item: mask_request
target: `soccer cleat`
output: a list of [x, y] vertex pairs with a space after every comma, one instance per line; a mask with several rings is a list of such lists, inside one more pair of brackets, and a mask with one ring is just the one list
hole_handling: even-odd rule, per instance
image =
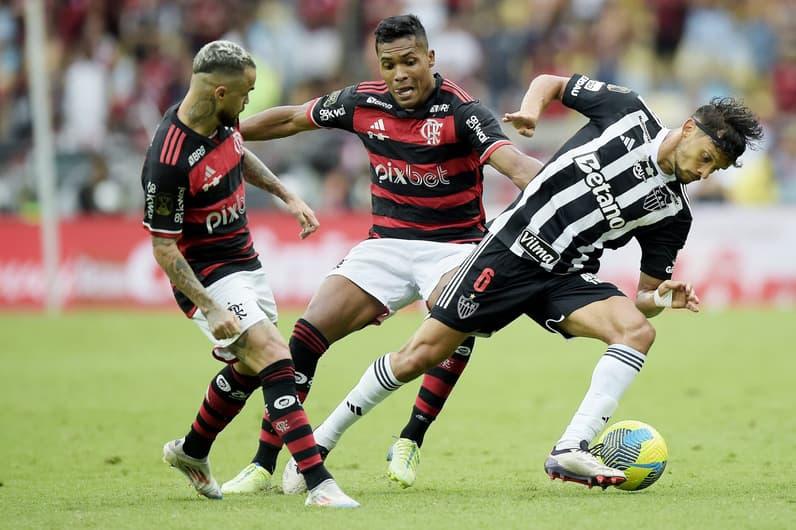
[[420, 459], [420, 453], [419, 446], [412, 440], [405, 438], [398, 438], [390, 448], [387, 455], [387, 459], [389, 462], [387, 474], [388, 478], [396, 482], [403, 488], [407, 488], [412, 486], [416, 479], [417, 469]]
[[199, 459], [191, 457], [184, 452], [183, 448], [184, 438], [180, 438], [166, 443], [163, 448], [163, 461], [184, 474], [189, 479], [191, 484], [199, 494], [211, 499], [222, 499], [223, 495], [216, 481], [212, 476], [208, 458]]
[[290, 459], [285, 466], [282, 476], [282, 489], [284, 494], [289, 495], [293, 495], [302, 494], [307, 491], [307, 486], [304, 478], [297, 468], [297, 464], [294, 458], [290, 458]]
[[337, 484], [335, 480], [330, 478], [325, 480], [310, 491], [305, 502], [305, 506], [316, 506], [334, 508], [358, 508], [360, 504], [345, 494]]
[[557, 450], [554, 446], [544, 465], [545, 471], [552, 480], [558, 478], [564, 481], [571, 481], [586, 485], [591, 488], [596, 484], [604, 489], [611, 485], [615, 486], [623, 483], [626, 479], [624, 472], [618, 469], [607, 466], [601, 463], [595, 455], [599, 453], [600, 445], [590, 449], [586, 440], [580, 442], [580, 447]]
[[263, 491], [267, 491], [271, 489], [271, 479], [272, 475], [264, 468], [260, 465], [255, 463], [251, 463], [230, 480], [224, 483], [221, 487], [222, 494], [240, 494], [257, 493]]

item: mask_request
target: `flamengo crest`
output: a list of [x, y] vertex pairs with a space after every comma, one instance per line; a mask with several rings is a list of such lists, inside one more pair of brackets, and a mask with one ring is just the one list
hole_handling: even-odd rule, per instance
[[443, 126], [443, 122], [432, 119], [427, 119], [421, 127], [420, 132], [424, 139], [426, 139], [428, 145], [439, 145], [441, 141], [441, 130]]

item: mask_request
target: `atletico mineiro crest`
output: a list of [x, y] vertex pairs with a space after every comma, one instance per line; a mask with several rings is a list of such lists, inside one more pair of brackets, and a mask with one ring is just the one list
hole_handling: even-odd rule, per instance
[[457, 310], [458, 314], [461, 319], [465, 319], [469, 317], [477, 310], [480, 305], [479, 303], [475, 302], [470, 298], [463, 295], [460, 295], [457, 305]]

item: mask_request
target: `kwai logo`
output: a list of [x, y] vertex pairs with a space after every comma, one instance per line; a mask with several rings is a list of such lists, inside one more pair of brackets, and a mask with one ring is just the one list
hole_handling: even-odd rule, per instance
[[488, 139], [487, 134], [482, 130], [482, 126], [480, 121], [476, 115], [471, 115], [466, 121], [465, 123], [475, 134], [481, 144], [485, 143]]

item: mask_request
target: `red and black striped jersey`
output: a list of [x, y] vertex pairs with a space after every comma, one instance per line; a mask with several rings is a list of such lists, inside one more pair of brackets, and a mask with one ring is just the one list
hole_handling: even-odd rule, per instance
[[[246, 215], [245, 186], [242, 169], [243, 139], [237, 128], [221, 126], [212, 137], [202, 136], [186, 126], [177, 117], [178, 103], [166, 112], [147, 151], [141, 177], [145, 198], [143, 225], [153, 236], [177, 239], [179, 248], [201, 283], [206, 286], [231, 273], [254, 270], [261, 266], [250, 234]], [[191, 301], [175, 288], [174, 293], [179, 306], [190, 316], [195, 309]]]
[[485, 232], [485, 214], [482, 202], [483, 184], [483, 165], [495, 150], [504, 145], [511, 145], [491, 112], [454, 83], [435, 74], [435, 89], [431, 97], [419, 108], [411, 111], [401, 108], [392, 97], [383, 81], [364, 82], [336, 91], [312, 101], [308, 109], [308, 118], [319, 127], [337, 128], [356, 133], [368, 151], [370, 164], [373, 226], [370, 231], [370, 237], [421, 240], [444, 242], [470, 242], [480, 240]]

